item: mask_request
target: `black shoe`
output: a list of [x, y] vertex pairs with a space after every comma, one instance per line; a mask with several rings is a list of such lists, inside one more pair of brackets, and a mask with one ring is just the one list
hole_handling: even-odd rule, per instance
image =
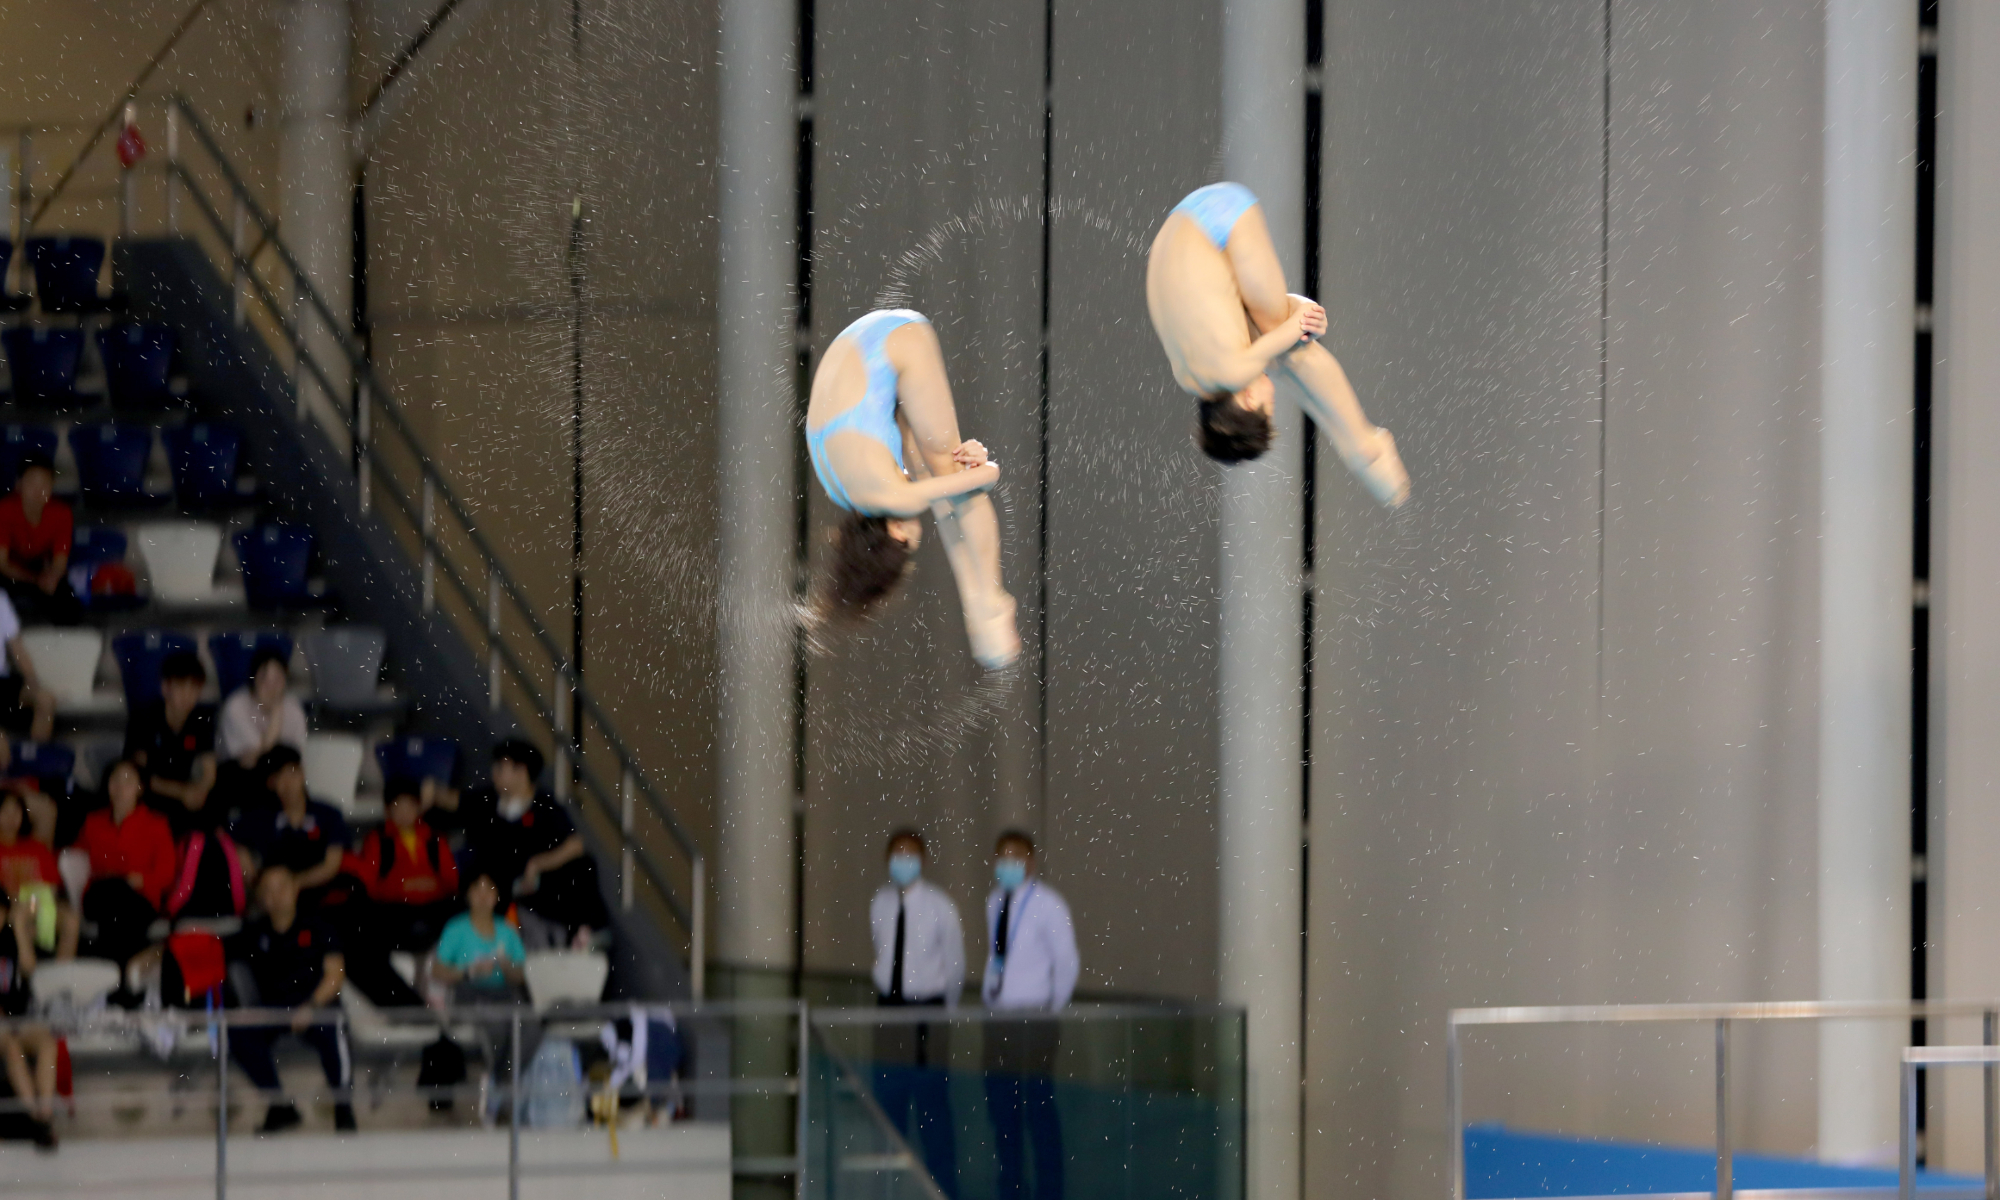
[[280, 1133], [298, 1126], [302, 1121], [301, 1115], [291, 1102], [279, 1102], [269, 1105], [260, 1132], [267, 1134]]
[[336, 1131], [344, 1133], [354, 1132], [358, 1129], [354, 1112], [351, 1103], [337, 1103], [334, 1109], [334, 1123]]
[[51, 1152], [58, 1148], [58, 1139], [49, 1121], [31, 1118], [30, 1125], [31, 1137], [34, 1144], [40, 1151]]

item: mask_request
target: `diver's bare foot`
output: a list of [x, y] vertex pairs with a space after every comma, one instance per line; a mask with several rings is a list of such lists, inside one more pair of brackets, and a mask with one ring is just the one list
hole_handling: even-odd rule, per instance
[[1002, 591], [1000, 603], [993, 606], [983, 618], [968, 618], [968, 635], [972, 653], [981, 666], [989, 670], [1000, 670], [1014, 663], [1020, 655], [1021, 644], [1016, 625], [1016, 601]]
[[1390, 508], [1397, 508], [1407, 501], [1411, 492], [1409, 476], [1389, 431], [1378, 427], [1373, 452], [1366, 461], [1349, 460], [1349, 468], [1379, 503]]

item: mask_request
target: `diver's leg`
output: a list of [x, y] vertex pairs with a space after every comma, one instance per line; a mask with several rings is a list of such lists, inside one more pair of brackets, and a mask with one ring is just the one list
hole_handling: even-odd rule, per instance
[[[1020, 645], [1015, 625], [1015, 602], [1002, 586], [998, 513], [989, 494], [982, 493], [934, 502], [932, 510], [943, 548], [955, 575], [974, 656], [989, 669], [1005, 666], [1018, 657]], [[905, 460], [913, 477], [950, 474], [960, 470], [951, 453], [963, 441], [934, 331], [926, 324], [911, 324], [890, 334], [899, 366], [898, 420], [905, 433]]]

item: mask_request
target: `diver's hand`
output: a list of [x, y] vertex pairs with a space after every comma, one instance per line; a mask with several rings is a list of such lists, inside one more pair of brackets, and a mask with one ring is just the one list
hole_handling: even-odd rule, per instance
[[989, 460], [986, 448], [976, 440], [966, 440], [952, 451], [952, 460], [963, 470], [975, 469], [988, 464]]
[[1297, 320], [1300, 328], [1300, 342], [1308, 341], [1323, 335], [1328, 330], [1325, 308], [1312, 299], [1292, 293], [1289, 297], [1292, 308], [1289, 318]]

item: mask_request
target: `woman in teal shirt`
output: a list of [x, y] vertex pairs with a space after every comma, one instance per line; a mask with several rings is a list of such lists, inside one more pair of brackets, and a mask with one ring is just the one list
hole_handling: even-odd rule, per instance
[[432, 977], [457, 987], [462, 999], [473, 1001], [514, 997], [524, 978], [525, 948], [514, 926], [495, 917], [500, 891], [491, 876], [479, 873], [465, 891], [468, 911], [453, 918], [445, 927], [436, 946]]

